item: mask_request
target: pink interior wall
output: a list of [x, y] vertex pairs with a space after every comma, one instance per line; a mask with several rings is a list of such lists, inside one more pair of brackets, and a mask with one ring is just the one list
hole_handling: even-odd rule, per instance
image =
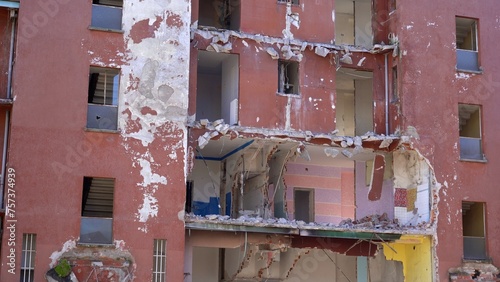
[[357, 161], [355, 166], [356, 184], [356, 219], [362, 218], [368, 215], [379, 214], [387, 213], [388, 217], [393, 220], [394, 216], [394, 197], [392, 181], [390, 179], [384, 180], [382, 190], [382, 194], [380, 200], [376, 201], [370, 201], [368, 198], [369, 186], [366, 185], [366, 180], [365, 176], [366, 172], [366, 162]]
[[351, 168], [344, 168], [292, 163], [288, 163], [285, 178], [285, 183], [287, 187], [286, 198], [288, 215], [290, 219], [294, 219], [294, 194], [293, 192], [295, 188], [307, 188], [314, 189], [315, 205], [315, 222], [322, 222], [338, 224], [343, 219], [350, 218], [354, 218], [354, 170]]

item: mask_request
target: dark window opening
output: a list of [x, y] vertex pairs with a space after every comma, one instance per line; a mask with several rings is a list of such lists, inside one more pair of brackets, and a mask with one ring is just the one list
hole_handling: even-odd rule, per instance
[[460, 17], [456, 17], [456, 40], [457, 68], [458, 70], [473, 71], [480, 71], [479, 67], [478, 58], [478, 21], [474, 19]]
[[311, 189], [294, 189], [294, 202], [295, 216], [295, 220], [301, 220], [305, 222], [314, 222], [314, 191]]
[[463, 104], [459, 104], [459, 125], [460, 147], [460, 158], [466, 160], [484, 160], [484, 154], [482, 149], [481, 126], [481, 113], [480, 106], [476, 105]]
[[278, 63], [278, 93], [285, 94], [292, 94], [299, 95], [299, 62], [279, 60]]
[[464, 259], [477, 260], [482, 260], [487, 259], [486, 250], [485, 218], [485, 204], [477, 202], [464, 202], [462, 204], [462, 215], [463, 233], [464, 255]]
[[91, 27], [103, 29], [114, 30], [122, 30], [122, 14], [123, 0], [93, 0], [92, 9], [92, 14]]
[[299, 0], [278, 0], [278, 3], [290, 3], [294, 5], [299, 5]]
[[240, 26], [240, 9], [241, 5], [240, 0], [204, 0], [199, 2], [199, 11], [198, 22], [200, 26], [209, 26], [221, 29], [239, 30]]
[[94, 67], [91, 67], [89, 77], [88, 102], [87, 124], [87, 128], [113, 130], [117, 130], [119, 83], [119, 70]]
[[192, 212], [192, 208], [193, 190], [193, 181], [187, 181], [186, 184], [186, 196], [185, 207], [185, 211], [186, 213], [190, 213]]
[[84, 177], [83, 184], [81, 217], [80, 243], [99, 244], [112, 244], [112, 229], [113, 213], [114, 191], [115, 180], [110, 178], [106, 178]]

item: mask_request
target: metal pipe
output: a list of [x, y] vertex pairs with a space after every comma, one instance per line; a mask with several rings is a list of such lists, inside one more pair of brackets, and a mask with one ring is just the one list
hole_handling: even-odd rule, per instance
[[385, 123], [386, 135], [389, 135], [389, 99], [388, 80], [388, 53], [386, 53], [385, 56]]
[[11, 35], [10, 42], [9, 61], [8, 69], [7, 90], [7, 98], [10, 99], [11, 97], [11, 89], [12, 77], [13, 63], [14, 49], [15, 35], [15, 31], [17, 15], [17, 11], [15, 10], [10, 10], [11, 26]]

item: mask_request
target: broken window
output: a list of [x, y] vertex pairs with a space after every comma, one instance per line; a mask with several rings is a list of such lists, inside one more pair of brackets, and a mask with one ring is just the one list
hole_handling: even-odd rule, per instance
[[278, 3], [290, 3], [294, 5], [299, 5], [299, 0], [278, 0]]
[[36, 247], [36, 234], [23, 234], [22, 251], [21, 263], [20, 280], [22, 282], [33, 282], [34, 280], [35, 261]]
[[299, 63], [294, 61], [278, 60], [278, 93], [285, 94], [292, 94], [299, 95]]
[[165, 282], [166, 280], [166, 243], [167, 243], [165, 239], [154, 239], [153, 254], [153, 282]]
[[96, 129], [113, 130], [117, 130], [118, 106], [119, 71], [120, 70], [95, 67], [91, 67], [89, 77], [88, 101], [87, 124], [87, 128]]
[[372, 13], [372, 1], [368, 1], [364, 0], [360, 1], [344, 0], [335, 1], [335, 44], [344, 44], [361, 46], [370, 49], [373, 45]]
[[485, 204], [477, 202], [464, 202], [462, 204], [463, 244], [464, 242], [464, 259], [479, 260], [487, 259], [486, 253], [485, 218]]
[[481, 126], [481, 113], [480, 106], [476, 105], [463, 104], [459, 104], [459, 124], [460, 146], [460, 158], [464, 160], [484, 160], [484, 155], [482, 149]]
[[196, 112], [196, 120], [206, 119], [213, 121], [223, 118], [226, 124], [234, 125], [238, 123], [238, 105], [239, 83], [239, 57], [235, 54], [231, 54], [203, 51], [199, 51], [198, 56], [197, 81]]
[[240, 0], [204, 0], [199, 2], [199, 9], [198, 22], [200, 26], [209, 26], [222, 29], [239, 30], [240, 26], [240, 6], [241, 8]]
[[122, 30], [122, 14], [123, 0], [93, 0], [92, 11], [91, 27], [96, 28], [111, 30]]
[[305, 222], [314, 222], [314, 189], [294, 189], [294, 200], [295, 220], [301, 220]]
[[84, 177], [82, 200], [82, 206], [80, 236], [80, 243], [95, 244], [112, 244], [112, 239], [113, 204], [114, 198], [114, 188], [115, 180], [111, 178]]
[[339, 135], [348, 136], [362, 135], [373, 130], [373, 76], [372, 72], [360, 71], [342, 68], [337, 72], [336, 79], [336, 129], [339, 130]]
[[456, 17], [456, 45], [457, 63], [456, 67], [458, 70], [471, 71], [480, 71], [479, 67], [478, 56], [478, 36], [477, 32], [478, 28], [478, 21], [475, 19], [466, 18], [462, 17]]

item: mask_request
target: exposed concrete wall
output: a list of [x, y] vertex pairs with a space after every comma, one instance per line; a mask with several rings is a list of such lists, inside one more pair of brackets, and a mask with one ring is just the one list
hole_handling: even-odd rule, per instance
[[219, 248], [198, 247], [194, 247], [192, 259], [193, 268], [191, 281], [219, 282]]

